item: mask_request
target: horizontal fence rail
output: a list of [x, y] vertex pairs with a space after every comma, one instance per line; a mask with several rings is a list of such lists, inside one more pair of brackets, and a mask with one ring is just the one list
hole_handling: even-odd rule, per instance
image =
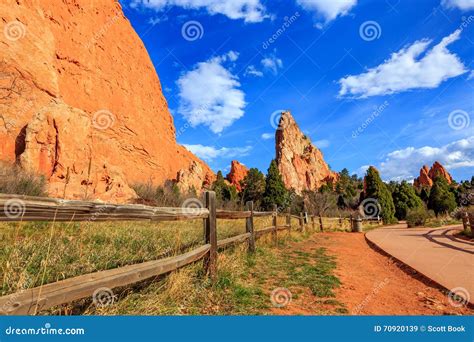
[[[277, 243], [278, 232], [286, 230], [291, 234], [292, 228], [304, 233], [310, 220], [312, 229], [316, 229], [316, 221], [319, 220], [319, 229], [323, 231], [322, 217], [307, 214], [293, 215], [288, 211], [282, 214], [275, 205], [272, 211], [254, 211], [253, 202], [246, 202], [246, 211], [217, 210], [215, 193], [208, 190], [205, 194], [205, 208], [179, 208], [153, 207], [139, 204], [125, 205], [110, 204], [99, 202], [78, 201], [36, 197], [0, 194], [0, 221], [18, 222], [26, 221], [165, 221], [202, 219], [204, 223], [204, 243], [201, 247], [187, 246], [194, 249], [178, 256], [172, 256], [161, 259], [78, 276], [0, 297], [0, 315], [31, 315], [52, 307], [93, 296], [96, 290], [102, 288], [112, 289], [127, 286], [174, 271], [202, 259], [205, 270], [212, 280], [216, 281], [217, 271], [217, 251], [243, 243], [248, 244], [248, 253], [255, 253], [255, 240], [270, 233], [272, 237], [273, 243]], [[217, 219], [245, 219], [245, 233], [220, 240], [217, 239]], [[271, 225], [257, 230], [254, 226], [254, 217], [271, 217]], [[277, 224], [278, 216], [286, 218], [286, 224]], [[299, 225], [292, 227], [291, 218], [298, 219]], [[341, 225], [343, 218], [337, 218]], [[349, 220], [353, 222], [352, 216]]]
[[138, 204], [120, 205], [95, 202], [77, 201], [47, 198], [24, 196], [19, 196], [0, 194], [0, 206], [4, 209], [0, 211], [0, 221], [158, 221], [191, 220], [209, 217], [209, 210], [205, 208], [180, 208], [154, 207]]

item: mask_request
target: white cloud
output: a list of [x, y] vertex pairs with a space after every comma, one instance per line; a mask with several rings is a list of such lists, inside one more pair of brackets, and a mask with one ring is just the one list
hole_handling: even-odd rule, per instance
[[141, 6], [159, 11], [163, 11], [169, 7], [176, 6], [188, 9], [205, 9], [210, 15], [218, 14], [222, 14], [232, 19], [242, 19], [246, 22], [260, 22], [268, 17], [265, 13], [265, 8], [260, 2], [260, 0], [131, 0], [131, 6], [135, 7]]
[[208, 162], [212, 161], [217, 158], [233, 158], [240, 157], [248, 155], [252, 147], [250, 146], [229, 148], [225, 147], [220, 148], [216, 148], [212, 146], [204, 146], [200, 144], [195, 145], [182, 145], [186, 148], [191, 152], [200, 158]]
[[246, 76], [263, 77], [263, 75], [264, 75], [262, 71], [257, 70], [255, 66], [253, 65], [249, 65], [246, 69], [244, 75]]
[[474, 0], [442, 0], [441, 2], [444, 7], [449, 8], [456, 8], [456, 7], [462, 10], [470, 10], [474, 9]]
[[238, 78], [223, 66], [223, 62], [236, 60], [238, 54], [232, 51], [223, 56], [213, 58], [205, 62], [198, 63], [194, 69], [185, 73], [178, 79], [177, 84], [179, 88], [180, 105], [178, 110], [183, 116], [193, 127], [202, 124], [209, 127], [212, 132], [216, 133], [220, 133], [244, 115], [243, 109], [246, 105], [243, 91], [239, 89], [240, 85]]
[[349, 13], [350, 10], [357, 4], [357, 0], [297, 0], [297, 3], [306, 10], [315, 12], [324, 18], [326, 22], [333, 20], [339, 16], [343, 16]]
[[467, 80], [469, 80], [474, 79], [474, 70], [471, 70], [471, 71], [468, 76]]
[[283, 63], [281, 59], [276, 57], [275, 55], [271, 55], [267, 57], [266, 57], [261, 60], [261, 63], [264, 68], [265, 69], [271, 71], [275, 76], [278, 72], [278, 68], [279, 69], [283, 67]]
[[388, 154], [386, 160], [380, 164], [379, 168], [381, 175], [384, 180], [391, 180], [412, 179], [418, 176], [420, 168], [424, 165], [431, 166], [435, 161], [439, 161], [443, 165], [449, 170], [469, 167], [474, 169], [474, 135], [470, 137], [456, 141], [440, 147], [425, 146], [420, 148], [409, 147], [401, 150], [394, 151]]
[[314, 143], [318, 148], [323, 149], [321, 148], [326, 148], [330, 146], [330, 142], [329, 140], [323, 139], [324, 140], [319, 140], [314, 142]]
[[[392, 54], [391, 57], [382, 64], [359, 75], [354, 75], [348, 76], [339, 80], [341, 87], [339, 94], [341, 96], [347, 95], [361, 98], [365, 98], [370, 96], [391, 94], [418, 88], [436, 88], [444, 81], [450, 78], [458, 76], [467, 71], [458, 56], [447, 49], [447, 46], [460, 38], [461, 30], [456, 30], [454, 33], [442, 39], [443, 40], [428, 51], [427, 50], [432, 41], [425, 39], [414, 43], [410, 46]], [[422, 58], [419, 57], [424, 54]]]
[[264, 140], [268, 140], [273, 138], [274, 136], [274, 134], [272, 133], [263, 133], [261, 136], [262, 139]]

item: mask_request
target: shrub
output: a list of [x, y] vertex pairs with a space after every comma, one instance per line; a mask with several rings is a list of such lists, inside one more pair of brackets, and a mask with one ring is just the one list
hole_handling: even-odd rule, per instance
[[47, 196], [45, 176], [40, 176], [24, 170], [17, 166], [0, 164], [0, 193], [36, 196]]
[[431, 217], [432, 217], [431, 213], [423, 206], [421, 207], [417, 207], [412, 209], [408, 209], [406, 217], [408, 227], [423, 226], [424, 226], [427, 220]]

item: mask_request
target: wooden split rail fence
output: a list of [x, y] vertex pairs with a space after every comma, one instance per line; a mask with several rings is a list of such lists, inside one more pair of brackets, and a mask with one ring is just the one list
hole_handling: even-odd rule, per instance
[[474, 233], [474, 213], [463, 213], [462, 216], [463, 228], [465, 232], [471, 235]]
[[[0, 221], [14, 222], [31, 221], [67, 222], [76, 221], [151, 221], [155, 222], [166, 221], [204, 219], [204, 245], [183, 254], [162, 259], [78, 276], [0, 297], [0, 315], [31, 315], [52, 307], [92, 296], [97, 289], [104, 288], [112, 289], [130, 285], [171, 272], [199, 260], [203, 260], [205, 269], [213, 281], [217, 278], [217, 251], [236, 244], [247, 243], [249, 253], [255, 252], [255, 239], [270, 233], [276, 243], [278, 231], [287, 230], [291, 233], [291, 215], [289, 211], [285, 213], [286, 225], [278, 225], [277, 218], [282, 215], [274, 205], [274, 211], [264, 212], [254, 211], [252, 202], [246, 203], [246, 211], [229, 211], [216, 209], [215, 192], [205, 192], [205, 208], [164, 208], [141, 205], [118, 205], [95, 202], [78, 201], [10, 195], [0, 195]], [[246, 219], [246, 233], [217, 241], [217, 219]], [[272, 225], [258, 230], [254, 228], [254, 217], [271, 217]], [[299, 218], [299, 230], [304, 232], [306, 214], [294, 217]]]

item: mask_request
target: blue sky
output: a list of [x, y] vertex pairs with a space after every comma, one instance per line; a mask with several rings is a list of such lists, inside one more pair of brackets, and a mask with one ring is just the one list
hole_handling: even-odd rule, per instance
[[124, 11], [147, 48], [161, 81], [164, 93], [174, 118], [178, 141], [203, 159], [215, 170], [227, 172], [232, 158], [265, 171], [274, 155], [275, 112], [290, 109], [301, 128], [321, 150], [333, 170], [339, 171], [345, 167], [362, 175], [369, 164], [380, 168], [383, 179], [410, 179], [417, 175], [421, 166], [438, 160], [445, 164], [455, 179], [469, 179], [474, 173], [474, 0], [287, 0], [283, 1], [241, 0], [121, 0]]

